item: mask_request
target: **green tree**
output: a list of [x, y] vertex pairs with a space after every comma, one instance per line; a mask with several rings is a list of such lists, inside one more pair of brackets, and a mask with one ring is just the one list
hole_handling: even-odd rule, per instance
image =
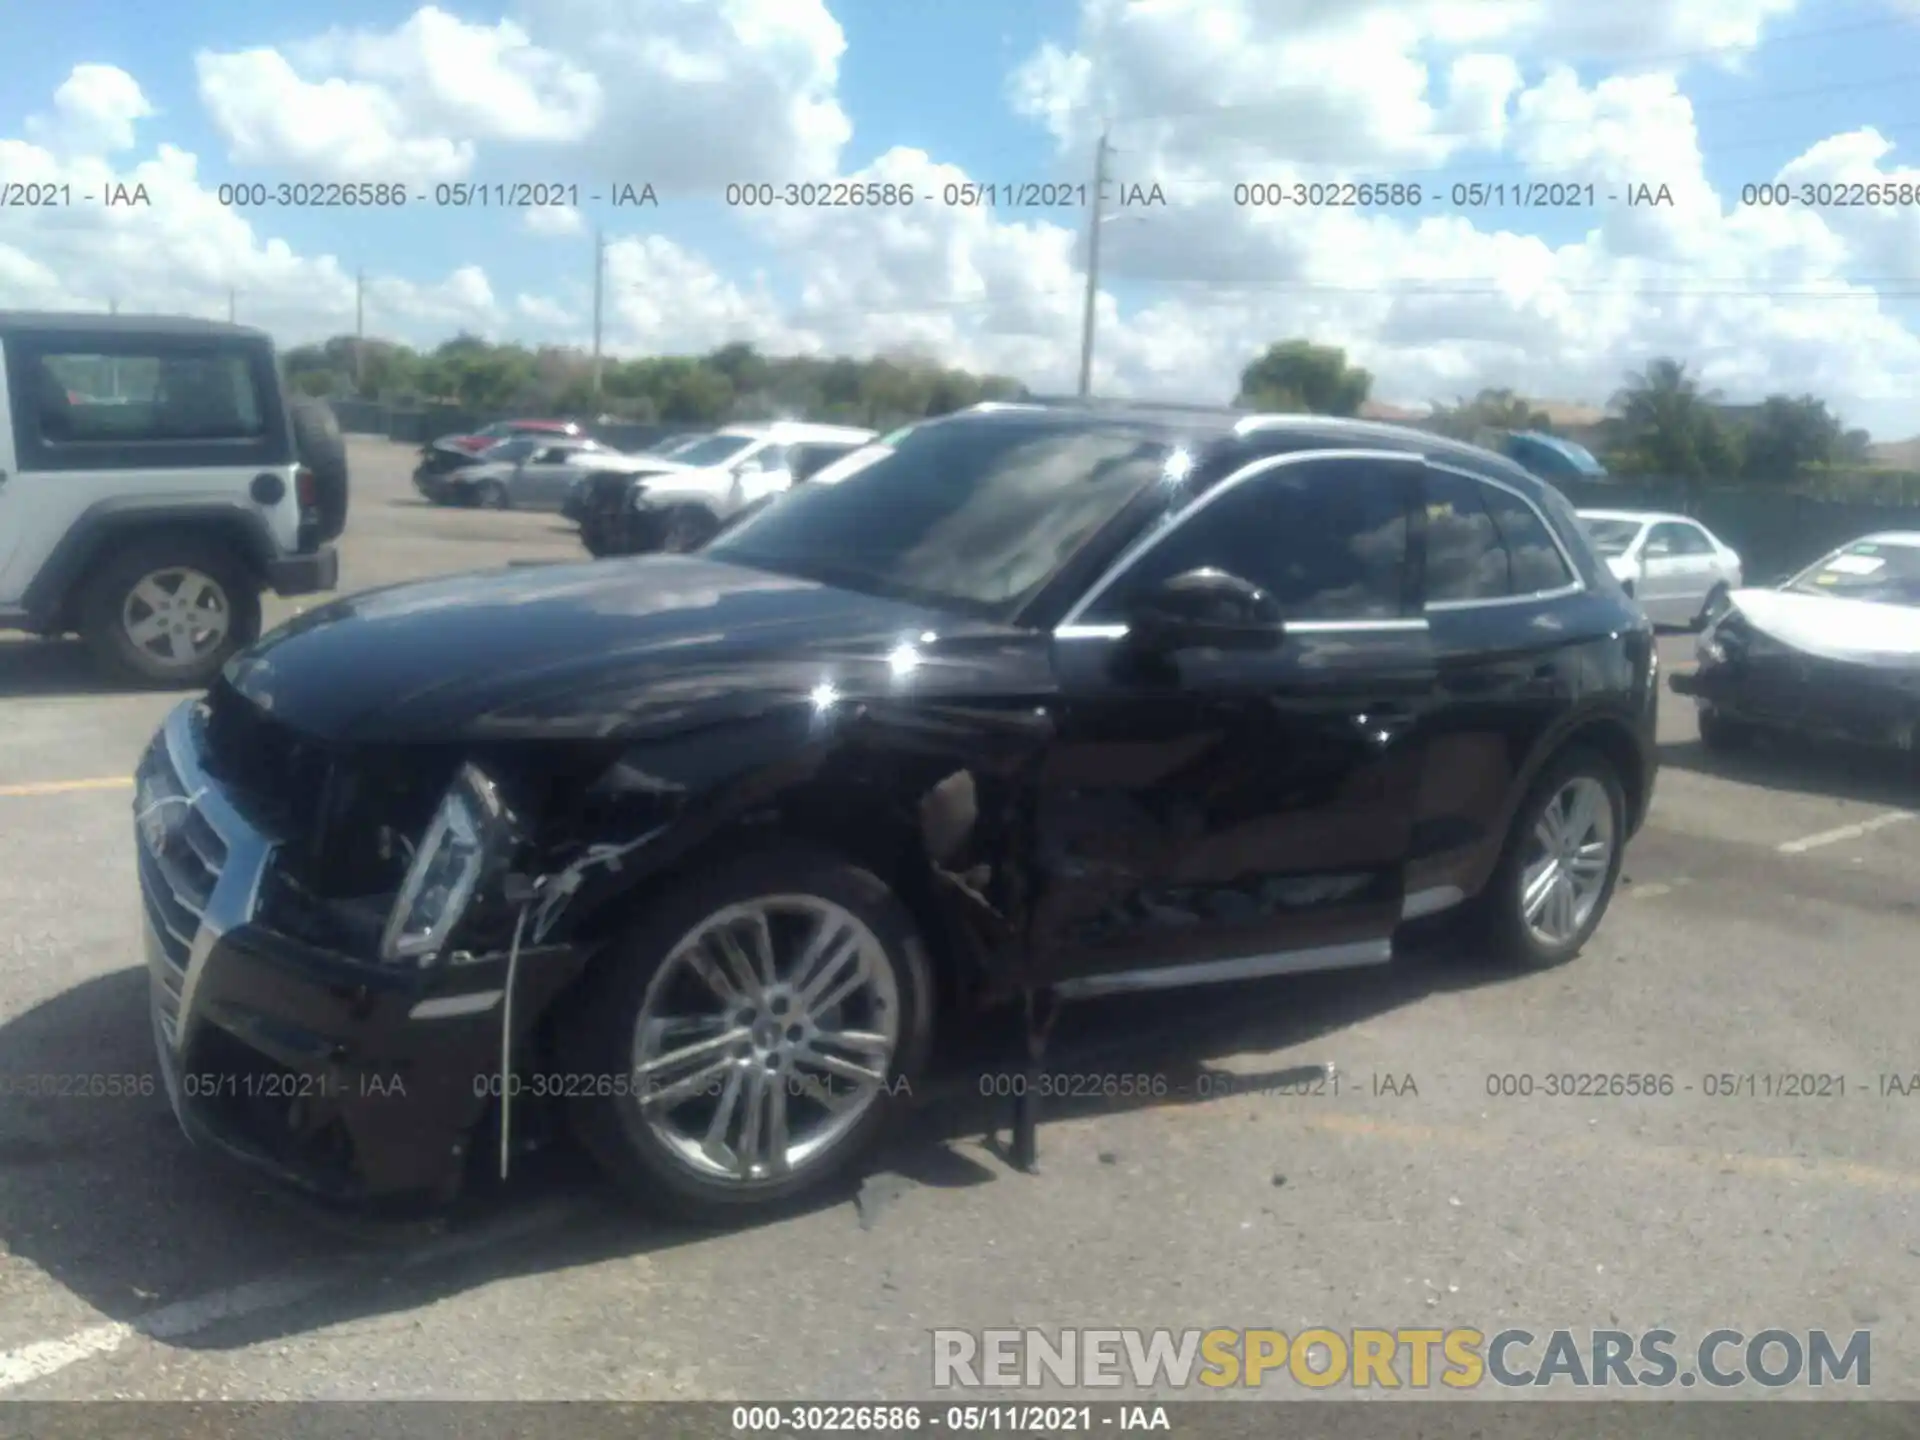
[[1768, 396], [1745, 427], [1741, 473], [1746, 480], [1763, 483], [1789, 483], [1800, 478], [1809, 467], [1834, 463], [1840, 456], [1845, 435], [1840, 420], [1827, 409], [1826, 403], [1810, 395], [1795, 397], [1779, 394]]
[[1488, 387], [1470, 399], [1461, 398], [1453, 406], [1435, 405], [1426, 427], [1453, 438], [1473, 440], [1489, 431], [1522, 431], [1551, 432], [1552, 426], [1549, 416], [1510, 389]]
[[1692, 494], [1709, 478], [1731, 478], [1739, 469], [1739, 450], [1736, 437], [1716, 408], [1718, 394], [1703, 390], [1681, 361], [1661, 357], [1627, 378], [1627, 384], [1613, 399], [1621, 418], [1622, 451], [1616, 452], [1613, 468], [1620, 473], [1639, 472], [1682, 480]]
[[1275, 343], [1242, 370], [1237, 406], [1280, 412], [1305, 412], [1338, 416], [1355, 416], [1370, 394], [1372, 377], [1368, 371], [1349, 363], [1343, 348], [1317, 345], [1303, 338]]

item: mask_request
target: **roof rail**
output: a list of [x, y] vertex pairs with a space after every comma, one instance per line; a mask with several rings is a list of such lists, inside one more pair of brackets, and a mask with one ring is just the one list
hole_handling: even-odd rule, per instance
[[1037, 407], [1071, 407], [1133, 409], [1180, 413], [1184, 412], [1213, 415], [1237, 412], [1242, 408], [1229, 405], [1174, 401], [1143, 397], [1032, 395], [1027, 398], [1028, 403]]

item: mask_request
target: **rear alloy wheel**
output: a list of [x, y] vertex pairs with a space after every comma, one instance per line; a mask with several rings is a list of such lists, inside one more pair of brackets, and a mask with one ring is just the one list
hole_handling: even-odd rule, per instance
[[612, 957], [582, 1007], [592, 1070], [619, 1080], [576, 1102], [575, 1121], [590, 1152], [644, 1204], [701, 1223], [755, 1214], [825, 1187], [871, 1151], [923, 1065], [931, 1034], [931, 978], [923, 946], [902, 906], [874, 875], [820, 853], [783, 849], [747, 855], [665, 899], [634, 937], [628, 964]]
[[504, 484], [498, 481], [487, 481], [478, 487], [475, 495], [476, 503], [479, 508], [493, 510], [506, 510], [511, 508], [510, 497]]
[[97, 658], [122, 681], [158, 688], [197, 688], [209, 683], [232, 654], [259, 636], [260, 598], [243, 573], [218, 548], [196, 544], [175, 546], [156, 542], [132, 546], [93, 575], [81, 600], [80, 629]]
[[664, 521], [659, 549], [672, 553], [684, 553], [699, 549], [711, 540], [722, 528], [709, 511], [697, 506], [681, 506], [669, 511]]
[[1562, 964], [1577, 955], [1602, 920], [1615, 888], [1624, 852], [1627, 807], [1615, 768], [1600, 754], [1579, 747], [1552, 762], [1517, 813], [1506, 852], [1485, 897], [1488, 937], [1498, 957], [1528, 969], [1544, 969]]

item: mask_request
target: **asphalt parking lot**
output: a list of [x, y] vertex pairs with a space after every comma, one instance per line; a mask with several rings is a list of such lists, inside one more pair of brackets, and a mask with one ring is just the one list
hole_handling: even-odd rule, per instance
[[[439, 1227], [368, 1236], [323, 1226], [188, 1150], [159, 1091], [139, 1098], [51, 1098], [18, 1093], [31, 1074], [153, 1075], [125, 776], [172, 697], [103, 692], [78, 646], [0, 639], [0, 1081], [0, 1361], [3, 1398], [883, 1398], [932, 1396], [930, 1328], [1003, 1326], [1641, 1328], [1872, 1331], [1872, 1395], [1920, 1398], [1920, 1094], [1917, 795], [1887, 767], [1851, 757], [1762, 752], [1731, 767], [1701, 754], [1689, 705], [1663, 696], [1664, 772], [1612, 913], [1580, 961], [1557, 973], [1505, 979], [1459, 956], [1412, 956], [1392, 971], [1232, 987], [1175, 1007], [1106, 1001], [1067, 1012], [1059, 1056], [1099, 1054], [1100, 1071], [1271, 1074], [1331, 1063], [1338, 1090], [1153, 1104], [1075, 1104], [1042, 1128], [1040, 1175], [1016, 1174], [980, 1136], [997, 1112], [955, 1102], [937, 1106], [857, 1198], [738, 1234], [681, 1235], [630, 1218], [564, 1155]], [[433, 510], [413, 497], [401, 447], [354, 441], [355, 507], [343, 551], [343, 590], [510, 561], [580, 556], [572, 530], [551, 516]], [[1500, 1078], [1571, 1072], [1674, 1076], [1668, 1097], [1577, 1099], [1491, 1095]], [[1844, 1094], [1786, 1096], [1780, 1076], [1843, 1076]], [[1708, 1097], [1707, 1075], [1754, 1076], [1730, 1096]], [[1665, 638], [1664, 668], [1691, 663], [1691, 639]]]

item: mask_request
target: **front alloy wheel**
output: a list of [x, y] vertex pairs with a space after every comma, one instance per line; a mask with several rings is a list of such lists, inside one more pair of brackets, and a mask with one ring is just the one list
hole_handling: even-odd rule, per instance
[[818, 896], [770, 896], [723, 909], [701, 923], [668, 958], [653, 979], [636, 1026], [633, 1066], [641, 1116], [660, 1146], [696, 1175], [724, 1182], [750, 1183], [802, 1172], [850, 1132], [884, 1089], [898, 1041], [899, 999], [890, 968], [877, 937], [850, 912]]
[[933, 985], [927, 954], [909, 913], [874, 874], [823, 852], [785, 843], [742, 855], [652, 899], [632, 935], [605, 955], [577, 999], [571, 1052], [611, 1080], [573, 1102], [575, 1127], [590, 1153], [642, 1204], [697, 1223], [720, 1223], [818, 1191], [862, 1160], [907, 1103], [931, 1042]]

